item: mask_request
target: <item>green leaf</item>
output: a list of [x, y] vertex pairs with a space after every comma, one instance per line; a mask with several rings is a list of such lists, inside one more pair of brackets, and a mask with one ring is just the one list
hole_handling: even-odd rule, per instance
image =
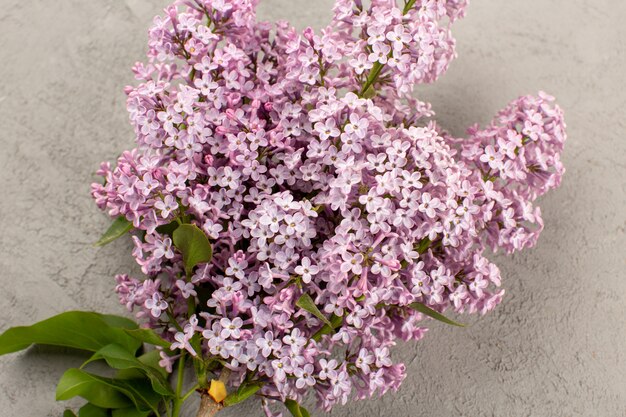
[[138, 410], [154, 412], [158, 416], [158, 405], [164, 398], [154, 391], [148, 381], [144, 379], [134, 380], [124, 380], [101, 377], [81, 370], [72, 368], [63, 375], [57, 387], [57, 400], [67, 400], [74, 397], [79, 396], [99, 407], [116, 409], [133, 407]]
[[71, 410], [70, 409], [66, 409], [63, 414], [63, 417], [77, 417], [75, 413]]
[[326, 324], [313, 335], [312, 340], [319, 341], [323, 335], [332, 333], [336, 329], [342, 325], [343, 321], [343, 317], [333, 314], [330, 319], [331, 327]]
[[126, 333], [137, 340], [152, 345], [158, 346], [169, 349], [172, 344], [162, 338], [155, 332], [151, 329], [143, 328], [137, 328], [135, 329], [129, 329], [125, 330]]
[[231, 406], [238, 403], [244, 401], [257, 392], [261, 387], [261, 385], [257, 383], [253, 383], [251, 384], [244, 384], [240, 385], [237, 391], [227, 396], [224, 400], [224, 406]]
[[167, 378], [168, 374], [166, 370], [159, 365], [160, 360], [161, 362], [161, 357], [158, 350], [154, 349], [147, 352], [143, 354], [137, 358], [140, 362], [146, 365], [151, 367], [159, 372], [163, 377]]
[[112, 327], [110, 323], [122, 324], [127, 328], [138, 325], [127, 319], [113, 316], [106, 316], [91, 312], [70, 311], [50, 318], [29, 326], [10, 328], [0, 336], [0, 355], [15, 352], [26, 348], [32, 344], [42, 344], [75, 348], [94, 352], [109, 344], [115, 343], [132, 352], [136, 351], [141, 345], [139, 341], [131, 337], [118, 327]]
[[90, 402], [94, 405], [105, 408], [121, 408], [133, 405], [128, 396], [115, 387], [108, 383], [106, 378], [96, 376], [75, 368], [71, 368], [65, 372], [57, 386], [56, 393], [56, 401], [67, 400], [79, 396]]
[[172, 397], [175, 395], [171, 387], [167, 381], [158, 370], [139, 361], [135, 356], [119, 345], [114, 344], [110, 344], [97, 351], [83, 366], [95, 360], [103, 359], [113, 368], [122, 370], [131, 369], [136, 369], [142, 372], [142, 374], [148, 377], [155, 392], [162, 395]]
[[101, 237], [93, 246], [103, 246], [111, 242], [124, 235], [133, 229], [133, 224], [127, 220], [124, 216], [121, 216], [115, 219], [111, 225], [107, 230]]
[[112, 417], [147, 417], [147, 416], [151, 415], [152, 411], [148, 410], [149, 411], [139, 410], [138, 410], [134, 408], [125, 408], [123, 409], [118, 409], [112, 410]]
[[290, 399], [287, 399], [284, 403], [287, 408], [294, 417], [302, 417], [302, 413], [300, 412], [300, 408], [299, 404], [295, 401]]
[[100, 315], [100, 316], [105, 322], [107, 324], [111, 327], [117, 327], [122, 329], [126, 329], [130, 330], [138, 328], [138, 324], [131, 319], [125, 317], [114, 315], [107, 314], [103, 314], [95, 313]]
[[440, 313], [423, 304], [415, 302], [407, 306], [417, 311], [434, 319], [442, 322], [447, 324], [461, 327], [465, 327], [465, 325], [454, 321], [446, 317]]
[[309, 412], [295, 401], [290, 399], [287, 399], [284, 404], [290, 412], [294, 417], [310, 417], [310, 416]]
[[172, 236], [173, 232], [177, 229], [179, 225], [178, 221], [175, 220], [165, 225], [160, 226], [156, 228], [156, 231], [162, 235], [165, 235]]
[[165, 399], [161, 395], [155, 392], [147, 379], [126, 380], [107, 378], [92, 374], [79, 369], [69, 369], [62, 377], [57, 388], [57, 400], [65, 400], [79, 396], [97, 406], [105, 408], [128, 408], [133, 406], [138, 410], [145, 411], [149, 410], [158, 416], [158, 404]]
[[420, 255], [426, 252], [426, 251], [429, 247], [431, 243], [430, 239], [427, 236], [420, 241], [418, 245], [415, 246], [415, 249]]
[[158, 408], [160, 402], [164, 400], [163, 396], [154, 391], [149, 381], [144, 379], [124, 380], [115, 379], [111, 382], [120, 389], [128, 393], [127, 395], [129, 396], [135, 405], [136, 409], [145, 411], [149, 408], [154, 414], [159, 415]]
[[303, 293], [296, 303], [296, 307], [297, 306], [306, 311], [312, 314], [319, 319], [328, 326], [332, 327], [332, 323], [324, 316], [315, 304], [313, 300], [308, 293]]
[[181, 224], [173, 233], [173, 243], [183, 255], [183, 259], [186, 272], [190, 275], [194, 267], [200, 263], [209, 262], [212, 258], [212, 247], [205, 233], [199, 228], [192, 224]]
[[108, 409], [98, 407], [90, 403], [88, 403], [79, 409], [79, 417], [109, 417], [110, 415]]
[[[166, 380], [168, 376], [168, 372], [159, 365], [160, 358], [159, 351], [155, 350], [151, 350], [143, 354], [137, 358], [140, 362], [152, 368], [162, 375]], [[129, 379], [145, 379], [145, 374], [139, 370], [130, 368], [131, 369], [121, 369], [115, 374], [115, 378], [120, 379], [128, 380]]]

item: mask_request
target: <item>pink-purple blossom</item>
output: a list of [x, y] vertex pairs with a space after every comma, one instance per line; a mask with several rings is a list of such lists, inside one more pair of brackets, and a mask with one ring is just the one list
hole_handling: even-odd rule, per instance
[[[389, 350], [399, 341], [418, 340], [425, 334], [424, 315], [409, 307], [417, 301], [435, 310], [483, 314], [497, 306], [504, 293], [498, 268], [485, 257], [486, 249], [511, 253], [534, 245], [544, 225], [535, 199], [559, 185], [564, 170], [560, 157], [566, 135], [562, 112], [545, 93], [513, 100], [486, 128], [471, 127], [466, 138], [451, 137], [433, 121], [430, 105], [413, 97], [415, 86], [436, 81], [456, 55], [450, 25], [463, 15], [468, 1], [438, 0], [400, 2], [375, 0], [367, 7], [359, 0], [337, 0], [331, 25], [318, 33], [310, 29], [299, 32], [284, 21], [273, 25], [255, 20], [255, 0], [197, 0], [177, 2], [156, 18], [149, 33], [148, 62], [134, 66], [137, 85], [126, 88], [129, 117], [136, 134], [137, 147], [122, 154], [115, 166], [104, 162], [98, 172], [105, 182], [91, 185], [96, 204], [113, 217], [122, 216], [133, 223], [134, 255], [146, 278], [116, 277], [120, 301], [172, 343], [172, 351], [161, 352], [162, 366], [171, 371], [172, 356], [183, 350], [205, 358], [217, 358], [232, 371], [229, 383], [235, 387], [246, 377], [263, 384], [259, 394], [268, 399], [299, 399], [313, 391], [322, 409], [398, 388], [405, 376], [404, 365], [392, 362]], [[182, 254], [174, 247], [170, 229], [179, 222], [193, 223], [203, 230], [213, 246], [213, 259], [186, 275]], [[325, 322], [295, 303], [307, 293], [324, 315], [338, 319], [337, 329], [317, 337]], [[195, 350], [190, 341], [201, 338]]]

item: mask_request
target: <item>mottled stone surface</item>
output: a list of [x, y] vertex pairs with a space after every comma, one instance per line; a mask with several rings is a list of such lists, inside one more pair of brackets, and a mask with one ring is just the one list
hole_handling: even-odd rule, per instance
[[[508, 258], [498, 256], [507, 294], [502, 305], [490, 316], [470, 318], [471, 328], [459, 329], [437, 324], [423, 341], [396, 347], [395, 356], [406, 361], [409, 376], [398, 393], [337, 408], [331, 416], [432, 416], [626, 416], [626, 142], [624, 138], [626, 99], [624, 76], [626, 69], [626, 2], [618, 0], [474, 0], [467, 18], [455, 26], [459, 57], [438, 85], [419, 89], [423, 97], [432, 101], [442, 124], [458, 135], [472, 122], [486, 123], [498, 109], [517, 96], [543, 89], [555, 95], [566, 112], [570, 138], [563, 158], [568, 170], [562, 188], [542, 199], [546, 229], [536, 249]], [[30, 1], [2, 0], [0, 10], [0, 178], [2, 193], [0, 200], [0, 329], [35, 321], [72, 308], [122, 313], [113, 293], [113, 274], [136, 269], [130, 256], [130, 241], [122, 240], [99, 250], [89, 246], [110, 223], [89, 198], [89, 184], [100, 161], [113, 158], [132, 143], [132, 132], [127, 122], [123, 86], [133, 81], [129, 68], [144, 52], [147, 26], [155, 13], [166, 3], [162, 0]], [[54, 402], [54, 384], [65, 368], [81, 360], [53, 349], [37, 348], [0, 359], [0, 416], [59, 416], [64, 405]], [[331, 0], [262, 0], [261, 15], [270, 18], [287, 18], [300, 27], [322, 27], [330, 15]], [[262, 416], [255, 403], [223, 412], [224, 416]]]

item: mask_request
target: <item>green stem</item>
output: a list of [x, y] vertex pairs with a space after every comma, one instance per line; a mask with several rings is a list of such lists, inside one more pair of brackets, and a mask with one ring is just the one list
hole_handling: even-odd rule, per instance
[[196, 384], [186, 393], [182, 396], [181, 401], [183, 402], [187, 400], [196, 390], [200, 388], [200, 384]]
[[178, 331], [183, 332], [183, 328], [178, 323], [175, 318], [171, 310], [172, 309], [168, 307], [168, 310], [166, 310], [166, 313], [171, 323], [172, 324], [176, 327]]
[[[373, 66], [368, 75], [366, 82], [360, 91], [358, 96], [362, 97], [366, 94], [367, 90], [375, 83], [385, 65], [380, 63], [379, 61], [376, 61]], [[416, 3], [416, 0], [410, 0], [404, 4], [403, 15], [406, 15]], [[390, 52], [390, 56], [391, 54], [394, 52]]]
[[409, 0], [405, 5], [405, 6], [403, 10], [403, 15], [406, 15], [415, 4], [416, 2], [416, 0]]
[[359, 94], [362, 97], [366, 92], [374, 83], [377, 79], [384, 66], [384, 65], [377, 61], [373, 64], [373, 65], [372, 69], [369, 74], [365, 84], [363, 86]]
[[187, 352], [183, 351], [180, 358], [178, 362], [178, 369], [176, 391], [176, 397], [174, 403], [172, 417], [179, 417], [181, 407], [184, 400], [181, 397], [181, 393], [183, 386], [184, 371], [185, 363], [186, 353]]

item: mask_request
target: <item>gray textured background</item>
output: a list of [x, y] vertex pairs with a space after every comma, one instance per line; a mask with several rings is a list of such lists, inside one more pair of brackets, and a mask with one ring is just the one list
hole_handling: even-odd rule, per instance
[[[490, 316], [469, 319], [473, 325], [465, 330], [436, 325], [423, 342], [399, 346], [394, 353], [408, 363], [408, 378], [399, 393], [336, 408], [332, 416], [609, 416], [626, 416], [626, 192], [625, 89], [626, 47], [626, 2], [619, 0], [474, 0], [467, 18], [454, 27], [460, 56], [437, 86], [420, 89], [424, 98], [432, 100], [442, 124], [458, 135], [472, 122], [486, 123], [496, 111], [516, 96], [543, 89], [555, 95], [565, 110], [570, 134], [564, 158], [568, 170], [562, 188], [542, 199], [546, 229], [536, 249], [508, 258], [498, 256], [507, 294], [502, 305]], [[127, 122], [122, 86], [133, 81], [129, 67], [144, 54], [147, 25], [166, 1], [130, 0], [28, 0], [0, 0], [0, 182], [2, 189], [0, 200], [0, 329], [35, 321], [71, 308], [121, 313], [113, 292], [113, 274], [134, 269], [129, 241], [120, 241], [99, 250], [90, 246], [109, 223], [97, 210], [89, 197], [89, 184], [100, 160], [111, 159], [132, 143], [132, 132]], [[54, 402], [54, 384], [65, 368], [81, 361], [51, 349], [38, 348], [0, 359], [0, 416], [59, 416], [63, 406]], [[261, 15], [268, 18], [288, 18], [299, 27], [324, 25], [330, 15], [331, 0], [262, 0]], [[246, 406], [222, 413], [226, 416], [261, 416], [258, 408]]]

